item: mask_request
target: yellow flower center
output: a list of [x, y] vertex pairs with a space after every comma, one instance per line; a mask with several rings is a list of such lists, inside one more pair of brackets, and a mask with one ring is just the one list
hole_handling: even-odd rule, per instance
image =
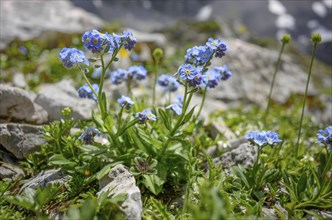
[[98, 39], [94, 39], [93, 42], [95, 44], [99, 43], [98, 42]]
[[211, 75], [207, 75], [207, 78], [210, 79], [211, 77]]
[[152, 114], [150, 113], [149, 112], [148, 117], [152, 117]]
[[185, 70], [185, 74], [188, 75], [190, 74], [190, 70], [186, 69], [188, 70]]
[[90, 38], [86, 38], [85, 42], [88, 43], [90, 42]]
[[211, 44], [211, 45], [216, 46], [216, 42], [214, 40]]

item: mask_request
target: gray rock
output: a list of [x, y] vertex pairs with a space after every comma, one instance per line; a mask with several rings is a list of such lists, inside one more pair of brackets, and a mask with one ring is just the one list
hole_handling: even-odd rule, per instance
[[248, 143], [244, 143], [242, 144], [236, 148], [229, 151], [223, 154], [220, 157], [212, 159], [215, 166], [220, 166], [221, 164], [223, 168], [229, 168], [236, 165], [241, 165], [244, 167], [248, 167], [252, 165], [256, 159], [257, 155], [257, 148], [256, 146], [252, 146]]
[[69, 181], [69, 176], [64, 173], [61, 169], [51, 169], [53, 170], [49, 170], [43, 171], [31, 179], [22, 186], [21, 191], [22, 192], [27, 188], [35, 189], [38, 187], [45, 187], [50, 184], [58, 183], [63, 184]]
[[8, 151], [0, 144], [0, 160], [6, 163], [13, 164], [18, 164], [18, 160], [13, 154]]
[[20, 175], [23, 177], [25, 176], [24, 172], [23, 171], [20, 167], [12, 165], [13, 164], [3, 163], [0, 166], [0, 179], [9, 178], [13, 179]]
[[141, 219], [142, 209], [142, 205], [141, 194], [139, 189], [135, 183], [135, 179], [132, 174], [131, 175], [123, 165], [119, 164], [112, 168], [108, 175], [101, 179], [99, 184], [101, 189], [98, 193], [98, 197], [102, 193], [108, 193], [108, 195], [112, 197], [124, 193], [128, 195], [125, 201], [123, 202], [121, 207], [124, 213], [127, 218], [132, 220], [137, 219]]
[[20, 1], [22, 2], [14, 1], [1, 1], [1, 5], [2, 11], [1, 15], [2, 27], [2, 35], [0, 43], [0, 48], [4, 48], [10, 41], [16, 38], [23, 40], [28, 40], [38, 36], [43, 32], [57, 31], [69, 33], [82, 32], [94, 28], [100, 27], [103, 25], [103, 21], [96, 16], [80, 8], [74, 6], [72, 2], [68, 1], [48, 1], [28, 2]]
[[241, 144], [248, 143], [248, 141], [243, 137], [235, 139], [234, 139], [230, 141], [219, 141], [218, 140], [217, 145], [209, 147], [207, 150], [207, 153], [211, 156], [209, 157], [214, 158], [222, 152], [227, 152], [240, 146]]
[[161, 47], [159, 46], [165, 47], [166, 45], [167, 40], [164, 34], [158, 33], [153, 33], [141, 32], [137, 30], [130, 29], [134, 36], [137, 40], [139, 42], [147, 43], [151, 43], [156, 44], [154, 45]]
[[33, 102], [33, 96], [28, 92], [19, 88], [7, 86], [5, 85], [1, 85], [0, 90], [0, 117], [6, 118], [8, 121], [12, 120], [21, 121], [25, 121], [31, 123], [41, 124], [47, 122], [47, 118], [48, 116], [46, 111], [42, 107], [38, 105]]
[[73, 81], [69, 80], [63, 80], [55, 84], [46, 84], [41, 86], [38, 94], [35, 100], [35, 102], [44, 108], [48, 113], [48, 120], [51, 121], [58, 120], [62, 118], [61, 111], [66, 107], [70, 107], [72, 110], [72, 117], [75, 119], [90, 119], [91, 115], [91, 111], [95, 108], [96, 102], [92, 100], [79, 98], [77, 91], [74, 86]]
[[10, 123], [8, 124], [0, 124], [0, 144], [8, 151], [15, 155], [15, 157], [19, 159], [26, 158], [28, 154], [34, 152], [38, 150], [42, 144], [46, 143], [46, 140], [42, 136], [41, 132], [43, 127], [39, 126], [35, 126], [31, 125], [19, 124]]
[[18, 73], [14, 74], [12, 81], [13, 85], [16, 87], [24, 88], [27, 87], [27, 83], [23, 74], [21, 73]]
[[227, 140], [231, 140], [236, 138], [235, 134], [228, 128], [223, 119], [219, 117], [219, 118], [213, 120], [207, 127], [212, 138], [214, 139], [218, 136], [216, 135], [221, 135]]
[[276, 211], [272, 208], [268, 207], [263, 207], [262, 210], [263, 217], [264, 216], [266, 217], [263, 219], [267, 219], [265, 218], [273, 220], [274, 219], [278, 219]]
[[[264, 48], [239, 40], [224, 40], [230, 49], [226, 51], [226, 56], [221, 59], [212, 59], [212, 67], [226, 64], [233, 74], [231, 78], [219, 85], [210, 96], [216, 99], [229, 102], [238, 101], [245, 99], [262, 106], [265, 107], [267, 103], [267, 99], [273, 74], [278, 55], [278, 51]], [[285, 103], [289, 98], [292, 93], [299, 94], [304, 94], [304, 90], [307, 78], [307, 72], [302, 69], [296, 60], [286, 54], [283, 54], [280, 68], [276, 78], [275, 85], [273, 90], [272, 99], [280, 103]], [[313, 95], [317, 94], [311, 82], [309, 85], [309, 94]], [[332, 86], [330, 81], [327, 76], [326, 81], [330, 82], [330, 86]]]

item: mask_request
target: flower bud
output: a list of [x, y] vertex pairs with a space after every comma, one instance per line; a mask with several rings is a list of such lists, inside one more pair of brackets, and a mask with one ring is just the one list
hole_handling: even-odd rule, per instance
[[67, 117], [72, 114], [72, 109], [69, 107], [65, 107], [61, 112], [64, 117]]
[[320, 34], [318, 33], [314, 33], [313, 35], [312, 33], [311, 42], [314, 44], [319, 44], [320, 43], [322, 39]]
[[153, 52], [153, 57], [156, 62], [159, 63], [163, 57], [163, 50], [160, 48], [156, 48]]
[[288, 34], [284, 34], [286, 35], [283, 35], [280, 39], [281, 42], [285, 44], [290, 43], [291, 39], [291, 36]]

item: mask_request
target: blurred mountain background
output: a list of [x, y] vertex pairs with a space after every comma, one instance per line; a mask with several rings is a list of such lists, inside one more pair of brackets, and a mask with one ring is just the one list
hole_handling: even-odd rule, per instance
[[234, 0], [183, 0], [179, 1], [171, 0], [96, 0], [89, 1], [72, 0], [75, 5], [95, 14], [99, 16], [106, 21], [115, 20], [121, 21], [124, 26], [144, 31], [153, 31], [171, 26], [180, 19], [203, 21], [213, 19], [223, 25], [222, 34], [226, 37], [236, 37], [242, 32], [247, 31], [251, 37], [270, 37], [278, 39], [285, 33], [291, 34], [294, 43], [296, 43], [303, 52], [310, 53], [311, 46], [310, 39], [311, 34], [315, 32], [321, 33], [324, 45], [318, 48], [317, 58], [331, 65], [332, 61], [332, 0]]

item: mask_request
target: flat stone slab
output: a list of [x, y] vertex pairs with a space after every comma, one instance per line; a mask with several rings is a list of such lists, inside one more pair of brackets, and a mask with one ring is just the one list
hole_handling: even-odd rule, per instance
[[30, 123], [38, 124], [42, 124], [47, 122], [48, 116], [47, 112], [40, 106], [33, 102], [33, 98], [34, 98], [32, 94], [24, 90], [19, 88], [1, 84], [0, 87], [0, 117], [5, 119], [8, 121], [14, 120], [15, 121], [22, 121]]
[[42, 131], [42, 127], [33, 125], [19, 124], [10, 123], [8, 124], [0, 124], [0, 144], [8, 151], [13, 154], [16, 158], [21, 159], [26, 158], [28, 154], [36, 151], [40, 149], [40, 146], [46, 142], [41, 133]]
[[84, 99], [79, 97], [76, 89], [72, 80], [63, 80], [55, 84], [46, 84], [41, 86], [38, 94], [35, 100], [36, 103], [44, 108], [48, 113], [48, 120], [50, 121], [59, 120], [63, 118], [61, 111], [66, 107], [70, 107], [73, 112], [71, 116], [75, 119], [81, 119], [86, 120], [90, 119], [91, 115], [91, 111], [96, 107], [96, 102], [90, 99]]
[[110, 193], [108, 194], [111, 198], [120, 194], [127, 194], [126, 200], [122, 203], [121, 207], [127, 219], [134, 220], [140, 220], [142, 212], [142, 205], [141, 194], [140, 190], [136, 185], [134, 176], [131, 174], [129, 172], [123, 165], [119, 164], [112, 168], [108, 175], [101, 179], [99, 184], [101, 189], [98, 193], [98, 197], [102, 193]]

